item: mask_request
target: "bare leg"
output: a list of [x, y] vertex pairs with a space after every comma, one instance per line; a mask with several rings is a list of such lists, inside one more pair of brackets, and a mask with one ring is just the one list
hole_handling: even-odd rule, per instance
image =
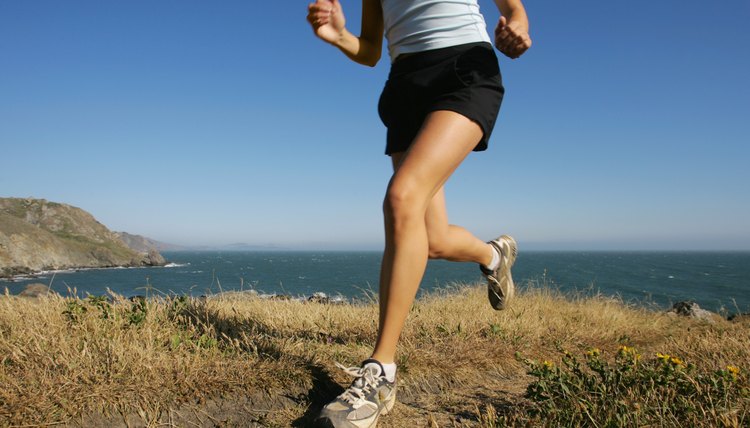
[[372, 357], [384, 363], [390, 363], [394, 360], [398, 339], [422, 278], [430, 251], [430, 240], [428, 230], [435, 234], [433, 241], [441, 243], [433, 246], [452, 259], [487, 263], [492, 256], [489, 247], [461, 228], [448, 225], [444, 206], [443, 185], [481, 138], [482, 132], [478, 125], [460, 114], [449, 111], [437, 111], [428, 115], [422, 128], [407, 152], [394, 158], [395, 172], [390, 182], [384, 203], [385, 237], [386, 245], [381, 269], [380, 288], [380, 315], [379, 334]]
[[479, 239], [462, 227], [449, 224], [446, 208], [444, 188], [442, 186], [432, 199], [425, 218], [428, 233], [429, 245], [429, 258], [434, 259], [442, 259], [460, 262], [473, 262], [487, 265], [491, 262], [493, 251], [491, 246]]

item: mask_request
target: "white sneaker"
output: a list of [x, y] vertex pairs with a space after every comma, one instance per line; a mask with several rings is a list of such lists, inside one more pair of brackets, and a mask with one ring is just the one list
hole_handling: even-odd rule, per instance
[[325, 406], [322, 410], [317, 421], [319, 426], [335, 428], [369, 428], [376, 427], [379, 416], [391, 410], [395, 402], [395, 390], [396, 382], [389, 382], [385, 376], [382, 364], [375, 359], [368, 359], [362, 363], [362, 367], [353, 367], [347, 368], [337, 363], [337, 366], [356, 378], [349, 387], [333, 401]]
[[497, 250], [500, 255], [500, 262], [498, 266], [495, 270], [489, 270], [480, 264], [480, 269], [488, 281], [488, 296], [491, 306], [496, 310], [501, 310], [506, 308], [514, 296], [515, 290], [514, 284], [511, 273], [511, 268], [515, 261], [517, 256], [517, 245], [515, 240], [511, 236], [503, 235], [487, 243], [491, 245]]

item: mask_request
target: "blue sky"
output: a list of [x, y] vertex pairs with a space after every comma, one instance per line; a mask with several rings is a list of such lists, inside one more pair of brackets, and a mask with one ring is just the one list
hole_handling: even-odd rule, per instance
[[[389, 159], [383, 155], [385, 131], [376, 114], [376, 102], [390, 67], [387, 56], [374, 68], [360, 67], [314, 37], [305, 21], [306, 1], [44, 1], [0, 0], [0, 196], [44, 198], [85, 208], [106, 226], [178, 244], [211, 245], [239, 242], [303, 249], [377, 249], [382, 247], [381, 201], [390, 172]], [[534, 46], [521, 60], [500, 59], [507, 94], [487, 152], [472, 154], [447, 185], [449, 218], [484, 239], [511, 232], [526, 249], [750, 249], [750, 106], [750, 30], [750, 3], [744, 0], [718, 2], [658, 1], [636, 9], [632, 3], [589, 1], [574, 2], [527, 2]], [[360, 2], [343, 0], [350, 30], [358, 33]], [[479, 1], [491, 29], [499, 16], [492, 1]]]

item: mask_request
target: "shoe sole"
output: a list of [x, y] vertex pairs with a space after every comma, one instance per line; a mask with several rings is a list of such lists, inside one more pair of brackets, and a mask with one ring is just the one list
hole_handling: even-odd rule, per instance
[[384, 406], [380, 414], [384, 415], [390, 412], [394, 406], [396, 401], [396, 392], [395, 387], [392, 391], [392, 392], [388, 398], [384, 401]]
[[[348, 426], [358, 428], [376, 428], [379, 417], [388, 413], [391, 411], [395, 404], [395, 389], [388, 398], [384, 402], [383, 408], [371, 418], [357, 421], [346, 421]], [[326, 418], [317, 420], [316, 426], [324, 428], [338, 428], [327, 416]]]

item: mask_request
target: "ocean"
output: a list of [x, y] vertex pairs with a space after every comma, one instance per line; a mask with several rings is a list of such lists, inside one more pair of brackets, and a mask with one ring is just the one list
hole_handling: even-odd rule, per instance
[[[285, 294], [293, 296], [308, 296], [316, 292], [348, 299], [365, 299], [377, 293], [381, 254], [376, 252], [310, 251], [197, 252], [163, 252], [170, 264], [165, 267], [97, 269], [43, 273], [34, 278], [18, 278], [13, 281], [0, 281], [0, 290], [6, 287], [11, 294], [19, 293], [29, 283], [42, 282], [64, 296], [74, 292], [79, 296], [107, 294], [108, 290], [125, 296], [142, 295], [186, 294], [197, 296], [233, 290], [255, 290], [262, 294]], [[542, 284], [567, 293], [598, 293], [619, 297], [629, 303], [667, 308], [677, 301], [690, 300], [709, 310], [731, 313], [750, 312], [750, 252], [521, 252], [513, 270], [513, 276], [520, 288]], [[474, 284], [483, 280], [475, 264], [430, 261], [419, 294], [460, 284]]]

